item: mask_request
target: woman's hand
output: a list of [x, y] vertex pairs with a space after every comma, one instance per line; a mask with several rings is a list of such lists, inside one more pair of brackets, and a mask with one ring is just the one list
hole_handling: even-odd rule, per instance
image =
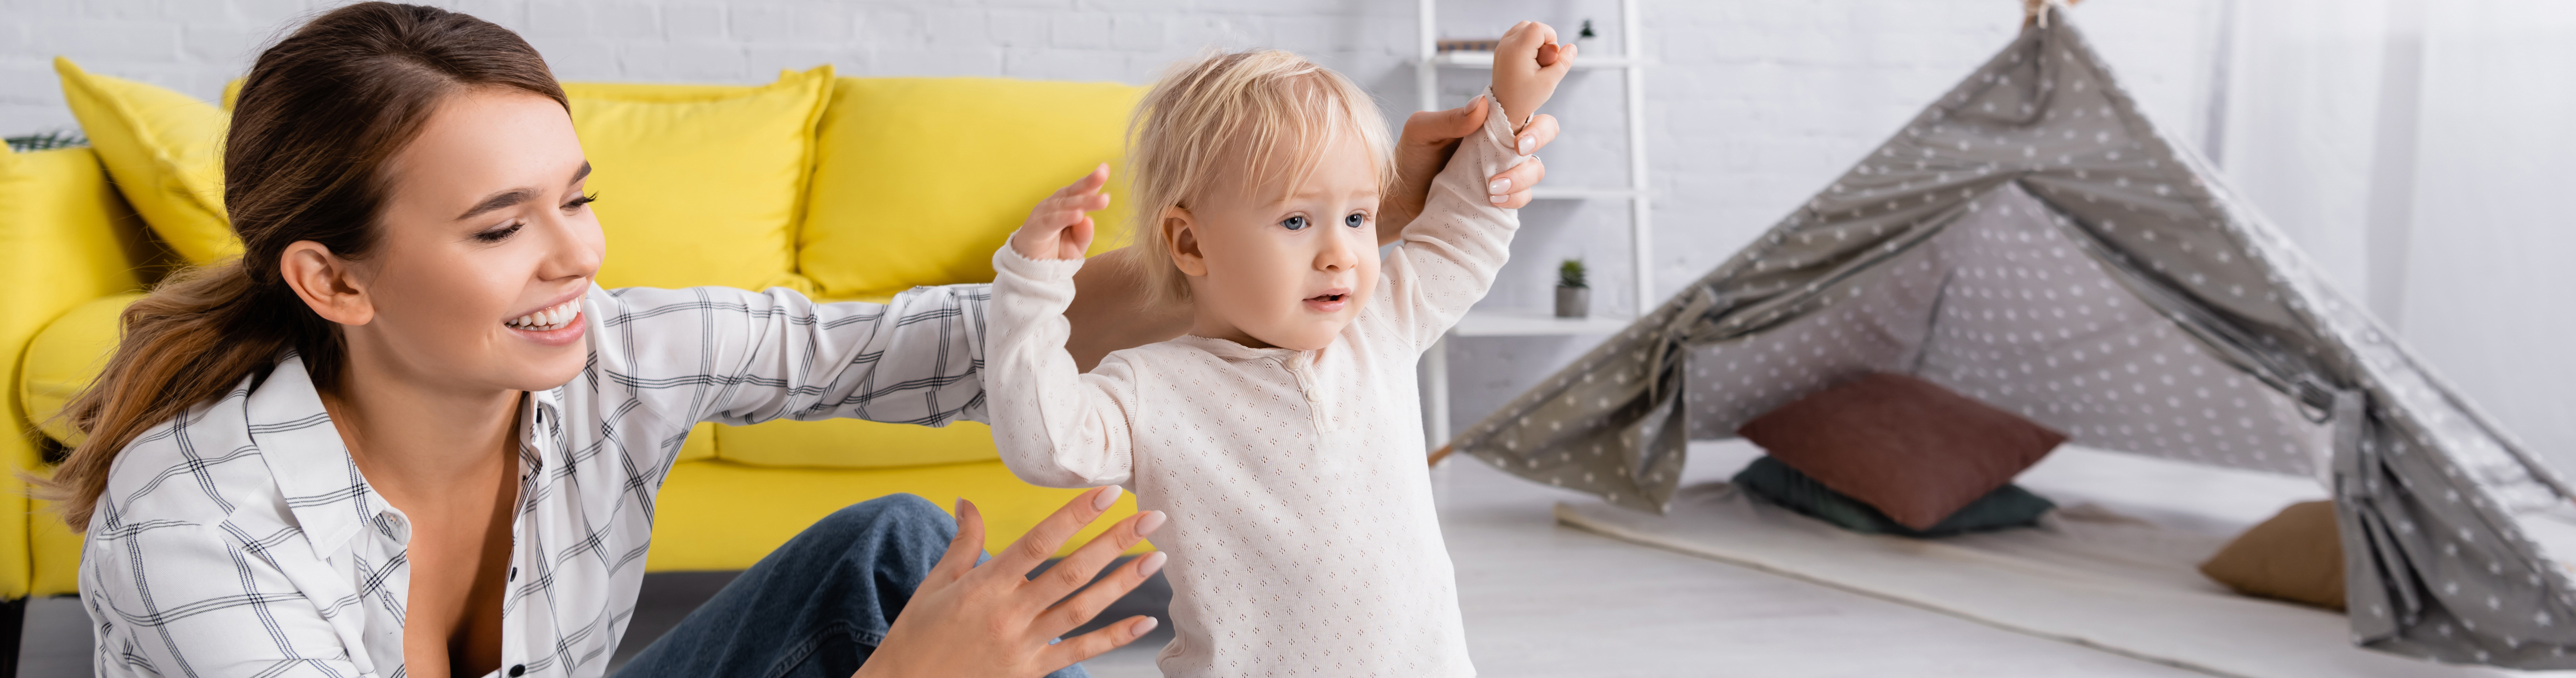
[[949, 548], [895, 620], [884, 641], [855, 674], [855, 678], [1035, 678], [1131, 642], [1158, 625], [1152, 617], [1138, 616], [1056, 644], [1048, 643], [1085, 622], [1158, 570], [1167, 559], [1162, 552], [1149, 553], [1075, 595], [1102, 567], [1166, 522], [1162, 511], [1146, 511], [1119, 522], [1034, 580], [1026, 576], [1071, 536], [1097, 518], [1117, 499], [1121, 489], [1110, 485], [1079, 496], [988, 561], [977, 566], [985, 536], [978, 510], [961, 498], [955, 511], [959, 529]]
[[1034, 260], [1081, 260], [1093, 237], [1095, 224], [1088, 213], [1106, 208], [1111, 197], [1101, 191], [1108, 178], [1108, 166], [1103, 162], [1089, 174], [1041, 201], [1033, 210], [1029, 218], [1009, 239], [1010, 246], [1021, 256]]
[[[1481, 95], [1458, 109], [1414, 112], [1405, 123], [1396, 145], [1397, 185], [1381, 200], [1378, 239], [1380, 246], [1396, 242], [1407, 224], [1420, 213], [1434, 177], [1443, 170], [1456, 150], [1460, 139], [1481, 129], [1490, 109]], [[1546, 169], [1536, 156], [1488, 178], [1489, 201], [1499, 208], [1517, 209], [1527, 205], [1532, 199], [1531, 189], [1545, 178]], [[1557, 120], [1542, 113], [1515, 136], [1516, 152], [1530, 156], [1553, 140], [1558, 132]]]
[[[1075, 274], [1076, 296], [1065, 314], [1072, 327], [1067, 346], [1081, 370], [1088, 371], [1110, 352], [1171, 339], [1187, 331], [1193, 314], [1188, 302], [1149, 307], [1139, 302], [1145, 295], [1145, 280], [1129, 262], [1132, 246], [1106, 252]], [[1461, 108], [1413, 113], [1403, 127], [1395, 148], [1398, 180], [1393, 191], [1382, 197], [1378, 222], [1378, 244], [1382, 246], [1399, 241], [1403, 228], [1420, 213], [1433, 178], [1446, 166], [1462, 138], [1480, 130], [1490, 110], [1481, 96]], [[1523, 162], [1488, 178], [1489, 201], [1500, 208], [1519, 209], [1532, 201], [1531, 189], [1546, 177], [1546, 166], [1534, 155]], [[1547, 146], [1558, 134], [1558, 122], [1544, 113], [1520, 131], [1515, 140], [1516, 152], [1528, 156]], [[1094, 173], [1105, 184], [1105, 170]], [[1106, 207], [1106, 195], [1097, 204]]]

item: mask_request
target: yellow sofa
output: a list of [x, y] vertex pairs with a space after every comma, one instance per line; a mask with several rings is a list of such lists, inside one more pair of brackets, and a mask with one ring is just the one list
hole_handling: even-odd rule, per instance
[[[577, 129], [594, 164], [598, 211], [611, 248], [603, 285], [785, 285], [830, 300], [882, 299], [911, 286], [989, 281], [989, 256], [1038, 198], [1119, 154], [1125, 117], [1142, 90], [1128, 85], [973, 78], [847, 78], [823, 66], [761, 87], [568, 83]], [[18, 471], [41, 475], [77, 435], [53, 415], [90, 379], [115, 340], [117, 313], [151, 283], [181, 265], [218, 260], [239, 251], [222, 225], [216, 146], [224, 124], [221, 109], [153, 86], [90, 73], [58, 59], [67, 98], [94, 147], [0, 155], [0, 385], [16, 435], [0, 441], [9, 474], [0, 477], [0, 599], [75, 593], [80, 540], [26, 493]], [[958, 496], [977, 501], [989, 523], [988, 549], [1002, 547], [1076, 492], [1025, 485], [1001, 467], [983, 424], [933, 428], [839, 420], [728, 427], [704, 423], [691, 435], [661, 494], [648, 570], [740, 570], [821, 516], [847, 504], [892, 493], [913, 492], [945, 505]], [[1132, 495], [1111, 516], [1133, 512]], [[1104, 213], [1103, 228], [1124, 220]], [[1123, 239], [1104, 232], [1104, 248]]]

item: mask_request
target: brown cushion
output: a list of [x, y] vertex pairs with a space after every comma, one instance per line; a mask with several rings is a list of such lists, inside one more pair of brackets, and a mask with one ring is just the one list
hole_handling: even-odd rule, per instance
[[1874, 373], [1783, 406], [1744, 425], [1736, 433], [1764, 448], [1770, 455], [1840, 493], [1869, 504], [1896, 521], [1917, 530], [1927, 530], [1966, 505], [2004, 485], [2064, 441], [2066, 436], [1920, 379], [1898, 374]]
[[2336, 515], [2331, 500], [2293, 504], [2276, 516], [2244, 532], [2201, 566], [2202, 573], [2242, 594], [2308, 604], [2338, 610], [2345, 609], [2343, 557]]

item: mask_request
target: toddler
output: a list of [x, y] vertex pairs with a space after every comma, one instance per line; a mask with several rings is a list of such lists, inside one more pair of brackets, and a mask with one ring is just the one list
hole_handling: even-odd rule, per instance
[[1216, 54], [1172, 71], [1147, 96], [1135, 118], [1130, 165], [1141, 201], [1137, 242], [1160, 304], [1188, 299], [1196, 310], [1188, 336], [1110, 354], [1085, 375], [1065, 348], [1073, 277], [1092, 232], [1086, 211], [1106, 207], [1105, 168], [1046, 200], [996, 256], [985, 378], [996, 441], [1006, 465], [1027, 482], [1061, 488], [1121, 484], [1171, 520], [1154, 540], [1168, 555], [1176, 638], [1157, 658], [1166, 676], [1473, 676], [1427, 474], [1414, 367], [1420, 355], [1484, 294], [1506, 257], [1517, 214], [1489, 204], [1484, 179], [1521, 161], [1510, 142], [1571, 66], [1572, 47], [1556, 50], [1552, 28], [1526, 21], [1507, 34], [1496, 56], [1484, 128], [1465, 138], [1392, 253], [1378, 259], [1375, 217], [1381, 193], [1393, 180], [1390, 134], [1368, 96], [1341, 75], [1281, 51]]

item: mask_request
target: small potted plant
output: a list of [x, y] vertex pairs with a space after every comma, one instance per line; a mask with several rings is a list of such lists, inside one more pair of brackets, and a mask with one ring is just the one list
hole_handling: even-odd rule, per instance
[[1559, 279], [1555, 291], [1555, 316], [1561, 318], [1579, 318], [1588, 316], [1589, 302], [1589, 290], [1586, 279], [1586, 267], [1581, 259], [1565, 259], [1559, 267]]

